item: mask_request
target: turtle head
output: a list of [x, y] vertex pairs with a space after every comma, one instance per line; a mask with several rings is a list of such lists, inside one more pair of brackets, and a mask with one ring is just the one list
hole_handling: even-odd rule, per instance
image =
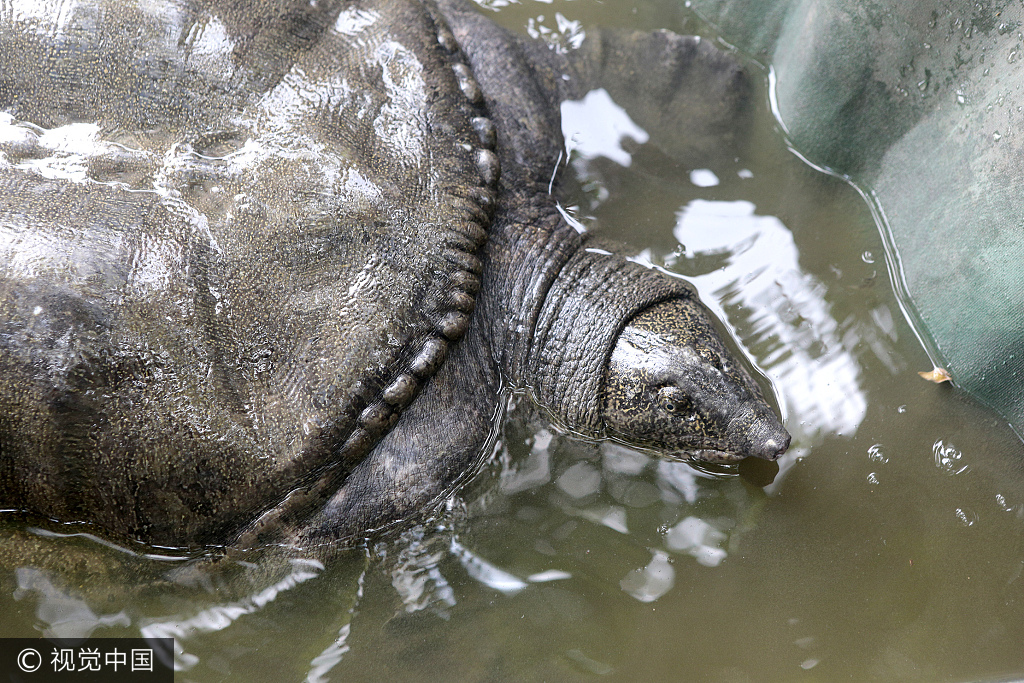
[[655, 448], [686, 459], [722, 463], [735, 462], [751, 455], [773, 461], [787, 450], [791, 438], [765, 400], [756, 383], [728, 349], [714, 327], [709, 313], [696, 299], [678, 298], [648, 307], [634, 316], [619, 334], [606, 367], [602, 397], [603, 420], [609, 435], [631, 444]]

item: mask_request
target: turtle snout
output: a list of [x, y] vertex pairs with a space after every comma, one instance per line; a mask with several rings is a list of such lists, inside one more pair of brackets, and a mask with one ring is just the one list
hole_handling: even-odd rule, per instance
[[762, 416], [747, 431], [747, 442], [744, 455], [761, 458], [772, 461], [777, 459], [787, 451], [791, 442], [791, 436], [772, 413], [764, 411], [768, 414]]
[[783, 432], [780, 439], [772, 438], [766, 439], [754, 455], [768, 460], [775, 460], [785, 453], [788, 449], [791, 442], [791, 437], [787, 432]]

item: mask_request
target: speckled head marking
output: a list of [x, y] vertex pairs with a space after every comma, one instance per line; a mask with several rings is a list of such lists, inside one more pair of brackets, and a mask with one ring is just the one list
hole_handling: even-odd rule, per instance
[[681, 457], [710, 462], [733, 462], [752, 455], [774, 461], [789, 447], [790, 436], [767, 406], [757, 385], [726, 348], [700, 303], [690, 299], [675, 299], [648, 308], [633, 318], [618, 337], [606, 369], [603, 393], [603, 418], [610, 435], [632, 443], [666, 450]]

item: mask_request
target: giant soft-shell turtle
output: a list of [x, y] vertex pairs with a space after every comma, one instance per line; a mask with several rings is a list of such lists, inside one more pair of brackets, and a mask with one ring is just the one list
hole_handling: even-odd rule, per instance
[[727, 350], [689, 284], [637, 262], [620, 248], [574, 230], [557, 205], [551, 178], [563, 148], [557, 102], [589, 84], [609, 59], [627, 69], [642, 65], [667, 104], [685, 106], [685, 87], [698, 85], [700, 105], [691, 111], [695, 146], [705, 131], [729, 126], [744, 96], [742, 71], [713, 45], [667, 33], [599, 40], [572, 59], [509, 35], [457, 0], [243, 1], [166, 0], [138, 5], [111, 0], [82, 0], [52, 9], [15, 3], [0, 19], [0, 504], [64, 522], [83, 521], [111, 539], [182, 548], [283, 542], [306, 546], [360, 538], [432, 506], [480, 462], [506, 388], [524, 389], [567, 430], [710, 461], [779, 457], [790, 441], [754, 382]]

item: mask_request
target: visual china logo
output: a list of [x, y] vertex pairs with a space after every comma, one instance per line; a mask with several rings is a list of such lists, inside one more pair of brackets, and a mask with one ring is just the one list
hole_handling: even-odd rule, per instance
[[0, 639], [0, 680], [34, 681], [40, 683], [55, 681], [70, 683], [85, 683], [91, 681], [102, 681], [106, 683], [173, 683], [173, 639], [107, 639], [75, 640], [75, 641], [51, 639]]

